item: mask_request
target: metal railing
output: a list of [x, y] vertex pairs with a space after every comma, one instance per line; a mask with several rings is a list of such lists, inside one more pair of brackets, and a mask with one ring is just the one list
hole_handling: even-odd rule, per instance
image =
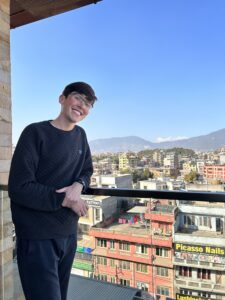
[[143, 198], [169, 199], [178, 200], [200, 201], [217, 202], [225, 202], [225, 192], [199, 192], [181, 191], [147, 190], [134, 189], [108, 188], [88, 188], [85, 194], [89, 195], [108, 196], [130, 197]]
[[[197, 192], [183, 191], [153, 190], [148, 190], [117, 188], [88, 188], [85, 194], [87, 195], [106, 196], [132, 197], [141, 198], [146, 198], [165, 199], [182, 200], [197, 201], [220, 202], [225, 202], [225, 192]], [[8, 189], [8, 185], [0, 185], [0, 190], [7, 191]]]

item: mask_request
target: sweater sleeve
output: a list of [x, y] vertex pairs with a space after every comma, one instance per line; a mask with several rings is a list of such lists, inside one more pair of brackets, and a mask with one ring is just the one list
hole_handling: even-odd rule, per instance
[[44, 185], [38, 182], [35, 175], [38, 167], [39, 153], [39, 149], [38, 147], [39, 143], [36, 132], [30, 124], [23, 132], [17, 144], [12, 160], [9, 177], [8, 190], [11, 201], [17, 204], [31, 209], [43, 211], [55, 211], [61, 208], [61, 204], [65, 196], [65, 193], [55, 193], [56, 188]]
[[79, 180], [80, 180], [84, 183], [83, 192], [85, 192], [87, 188], [88, 188], [90, 183], [90, 179], [93, 173], [93, 167], [91, 154], [89, 146], [87, 142], [87, 148], [85, 156], [85, 160], [83, 168], [78, 179]]

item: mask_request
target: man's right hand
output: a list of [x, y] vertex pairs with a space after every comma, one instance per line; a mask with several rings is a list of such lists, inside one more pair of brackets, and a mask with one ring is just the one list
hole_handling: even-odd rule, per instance
[[[81, 216], [85, 216], [87, 214], [88, 208], [87, 204], [86, 203], [83, 199], [79, 198], [81, 199], [78, 200], [69, 207], [70, 208], [78, 215], [81, 217]], [[62, 205], [63, 207], [63, 202]]]
[[71, 209], [77, 214], [80, 216], [85, 216], [87, 212], [88, 208], [88, 207], [85, 201], [80, 197], [82, 189], [82, 185], [79, 183], [75, 182], [73, 185], [62, 188], [58, 190], [55, 191], [59, 193], [65, 192], [67, 194], [66, 195], [62, 203], [63, 208], [64, 207], [67, 207]]

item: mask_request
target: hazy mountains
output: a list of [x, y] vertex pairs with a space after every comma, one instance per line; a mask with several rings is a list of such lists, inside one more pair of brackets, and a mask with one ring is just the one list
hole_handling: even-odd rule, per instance
[[148, 141], [136, 136], [120, 137], [109, 138], [105, 139], [101, 139], [90, 141], [90, 145], [93, 155], [94, 153], [113, 152], [139, 151], [147, 149], [154, 149], [158, 148], [165, 149], [176, 147], [179, 147], [191, 149], [198, 151], [213, 151], [217, 149], [225, 146], [225, 128], [220, 130], [213, 132], [209, 134], [191, 138], [188, 139], [165, 142], [155, 143]]

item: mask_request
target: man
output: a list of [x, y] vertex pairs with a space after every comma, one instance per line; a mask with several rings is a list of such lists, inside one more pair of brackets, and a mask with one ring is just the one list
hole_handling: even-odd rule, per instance
[[61, 106], [61, 112], [56, 119], [32, 124], [26, 127], [22, 133], [16, 147], [13, 157], [10, 172], [8, 189], [11, 202], [12, 215], [17, 237], [17, 259], [20, 276], [26, 300], [66, 300], [69, 279], [76, 248], [78, 218], [86, 214], [88, 208], [80, 196], [82, 191], [88, 187], [93, 170], [91, 155], [85, 132], [77, 123], [86, 117], [97, 99], [91, 86], [83, 82], [76, 82], [67, 85], [59, 99]]

